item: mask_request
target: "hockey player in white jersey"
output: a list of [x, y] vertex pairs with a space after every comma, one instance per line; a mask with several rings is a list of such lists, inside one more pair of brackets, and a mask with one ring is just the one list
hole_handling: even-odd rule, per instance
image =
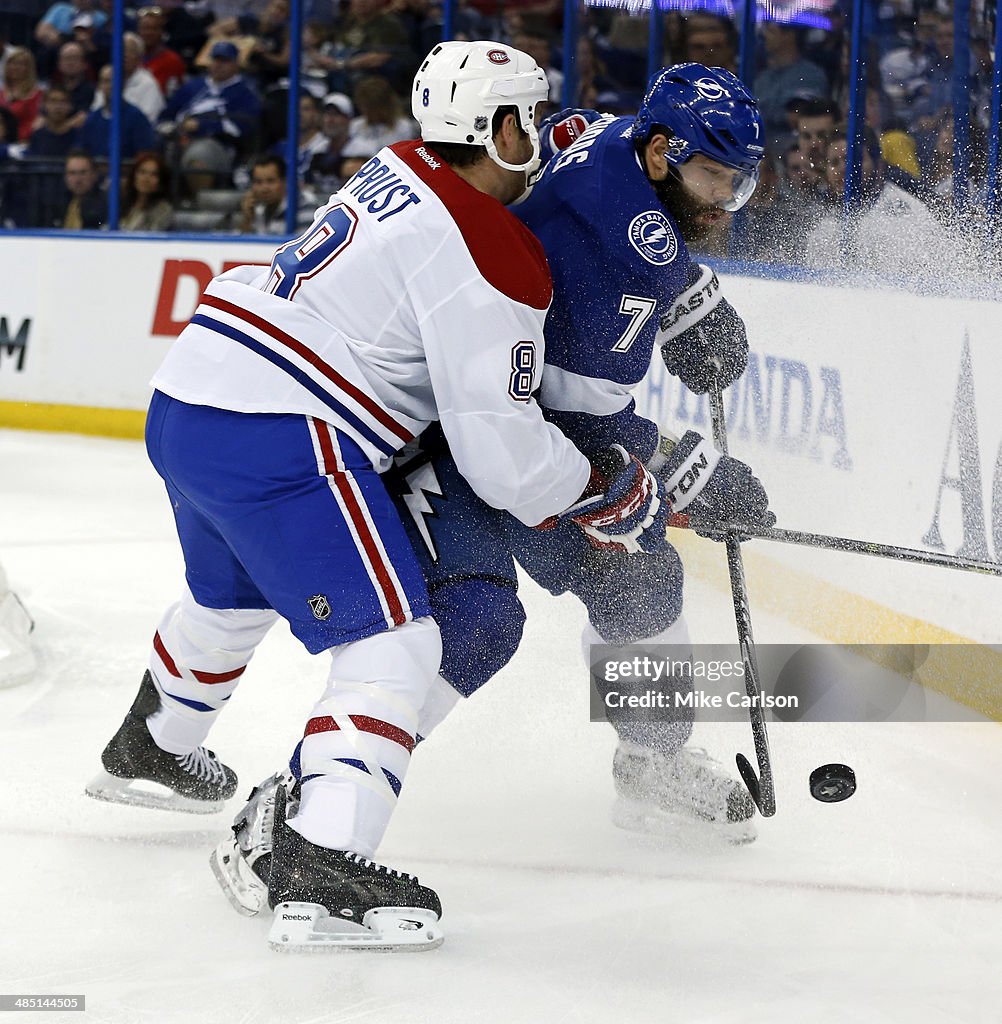
[[297, 813], [276, 816], [268, 899], [276, 914], [270, 941], [281, 947], [431, 948], [441, 941], [439, 897], [430, 889], [372, 862], [404, 780], [424, 703], [440, 666], [441, 642], [418, 561], [379, 475], [398, 451], [433, 421], [439, 421], [463, 475], [481, 499], [531, 527], [572, 520], [597, 544], [663, 551], [668, 507], [663, 488], [638, 460], [616, 445], [589, 461], [543, 416], [533, 397], [543, 360], [543, 323], [551, 298], [550, 274], [538, 241], [504, 206], [520, 195], [539, 158], [533, 108], [547, 96], [546, 78], [529, 56], [498, 43], [441, 43], [426, 59], [415, 78], [412, 105], [424, 138], [383, 149], [334, 195], [305, 233], [278, 249], [269, 268], [239, 268], [214, 279], [158, 373], [147, 423], [147, 449], [170, 495], [185, 560], [187, 588], [156, 631], [148, 671], [127, 717], [102, 754], [104, 770], [86, 790], [97, 799], [215, 811], [237, 785], [234, 772], [202, 746], [213, 721], [232, 694], [257, 645], [280, 615], [311, 653], [331, 652], [330, 677], [292, 757]]

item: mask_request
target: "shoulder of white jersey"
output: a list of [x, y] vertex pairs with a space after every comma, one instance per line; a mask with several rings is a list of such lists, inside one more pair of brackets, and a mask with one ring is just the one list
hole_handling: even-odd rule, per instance
[[542, 246], [533, 234], [499, 201], [469, 185], [420, 140], [411, 140], [390, 146], [389, 151], [438, 197], [455, 224], [481, 276], [494, 288], [513, 300], [536, 309], [546, 310], [552, 298], [552, 279]]

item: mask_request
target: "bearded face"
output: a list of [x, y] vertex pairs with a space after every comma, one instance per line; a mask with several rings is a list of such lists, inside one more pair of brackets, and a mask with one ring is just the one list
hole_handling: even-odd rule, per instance
[[687, 246], [697, 245], [706, 239], [715, 224], [724, 216], [724, 212], [714, 205], [702, 199], [686, 187], [681, 178], [673, 168], [669, 167], [667, 177], [661, 181], [651, 181], [652, 186], [661, 204], [677, 224]]

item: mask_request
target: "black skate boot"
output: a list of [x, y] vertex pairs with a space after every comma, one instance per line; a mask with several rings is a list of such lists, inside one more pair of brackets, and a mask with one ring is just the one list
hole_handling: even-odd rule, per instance
[[[283, 822], [274, 829], [268, 898], [275, 915], [268, 939], [272, 948], [285, 951], [367, 949], [382, 951], [423, 951], [441, 946], [444, 936], [440, 926], [441, 904], [435, 891], [419, 884], [417, 877], [379, 865], [351, 852], [332, 850], [312, 844]], [[275, 821], [284, 815], [284, 789], [277, 790]]]
[[676, 834], [682, 829], [695, 826], [706, 834], [715, 834], [732, 843], [747, 843], [755, 840], [756, 832], [752, 820], [756, 806], [742, 783], [730, 776], [701, 749], [685, 746], [673, 757], [669, 758], [655, 750], [624, 741], [620, 743], [614, 757], [613, 774], [617, 797], [613, 810], [613, 823], [628, 830], [660, 834]]
[[187, 755], [175, 755], [163, 750], [156, 745], [146, 725], [146, 719], [159, 708], [161, 700], [148, 670], [144, 675], [136, 698], [121, 726], [102, 752], [104, 770], [87, 785], [85, 792], [95, 799], [166, 810], [179, 810], [194, 813], [213, 813], [223, 809], [223, 803], [234, 794], [237, 783], [236, 774], [219, 760], [212, 751], [199, 747]]
[[222, 890], [238, 913], [248, 916], [257, 915], [267, 905], [274, 829], [284, 826], [289, 788], [293, 781], [278, 772], [252, 789], [245, 805], [234, 819], [230, 836], [218, 845], [210, 857], [210, 865]]

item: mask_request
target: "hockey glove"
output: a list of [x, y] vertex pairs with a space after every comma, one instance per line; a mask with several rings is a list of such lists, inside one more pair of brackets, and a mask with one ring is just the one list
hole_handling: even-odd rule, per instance
[[667, 370], [696, 395], [708, 392], [715, 378], [721, 388], [727, 387], [743, 373], [747, 362], [748, 344], [744, 323], [730, 304], [723, 298], [717, 276], [710, 268], [694, 263], [688, 288], [674, 302], [669, 312], [662, 317], [657, 339]]
[[600, 486], [603, 492], [580, 501], [565, 512], [561, 518], [569, 518], [579, 525], [595, 548], [635, 553], [640, 552], [654, 553], [667, 550], [666, 528], [669, 509], [667, 503], [662, 500], [661, 485], [639, 460], [619, 445], [614, 445], [599, 453], [593, 460], [593, 486]]
[[555, 155], [572, 144], [588, 127], [602, 115], [598, 111], [576, 108], [567, 108], [551, 115], [542, 121], [539, 127], [541, 168]]
[[701, 536], [721, 540], [728, 528], [746, 524], [767, 527], [775, 525], [776, 517], [768, 508], [768, 497], [763, 486], [745, 463], [721, 453], [696, 431], [687, 431], [668, 456], [664, 464], [657, 472], [663, 488], [664, 496], [672, 514], [682, 514], [688, 516], [688, 526]]

